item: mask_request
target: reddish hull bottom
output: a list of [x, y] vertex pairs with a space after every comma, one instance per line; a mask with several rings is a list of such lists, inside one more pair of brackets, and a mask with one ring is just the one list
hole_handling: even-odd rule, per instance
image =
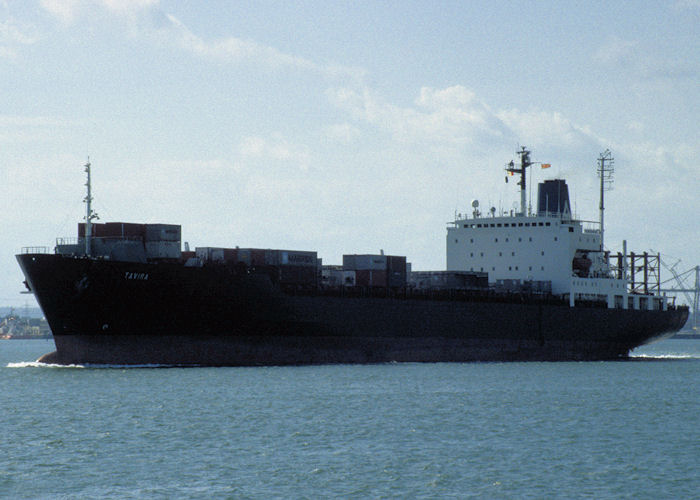
[[621, 359], [627, 356], [629, 345], [621, 343], [581, 341], [548, 341], [545, 346], [531, 339], [520, 340], [475, 338], [467, 339], [441, 338], [426, 338], [306, 337], [294, 336], [238, 337], [234, 340], [222, 337], [197, 337], [180, 335], [162, 336], [108, 335], [59, 335], [55, 339], [57, 351], [40, 357], [39, 362], [64, 365], [81, 364], [218, 366], [302, 365], [311, 364], [410, 362], [530, 361], [583, 360]]

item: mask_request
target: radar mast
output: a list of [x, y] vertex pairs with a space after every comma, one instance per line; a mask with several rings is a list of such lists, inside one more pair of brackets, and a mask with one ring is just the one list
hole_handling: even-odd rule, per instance
[[600, 200], [599, 204], [600, 216], [600, 246], [601, 252], [604, 252], [604, 192], [612, 190], [614, 167], [614, 159], [609, 149], [607, 149], [599, 156], [598, 161], [597, 172], [600, 179]]
[[[521, 199], [520, 208], [521, 210], [520, 215], [527, 215], [526, 204], [526, 169], [532, 165], [530, 158], [530, 151], [523, 146], [517, 153], [520, 157], [520, 168], [516, 168], [513, 161], [511, 160], [506, 167], [506, 171], [509, 175], [513, 175], [519, 173], [521, 177], [518, 183], [521, 189]], [[508, 182], [508, 176], [506, 176], [506, 182]]]

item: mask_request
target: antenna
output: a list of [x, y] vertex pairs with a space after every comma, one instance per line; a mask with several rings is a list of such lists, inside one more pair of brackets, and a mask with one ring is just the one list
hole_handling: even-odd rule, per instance
[[601, 153], [597, 161], [597, 173], [600, 179], [600, 201], [599, 205], [600, 213], [600, 247], [601, 251], [604, 251], [604, 192], [612, 190], [614, 169], [614, 159], [609, 149], [607, 149], [602, 153]]
[[86, 184], [87, 190], [87, 194], [83, 201], [86, 203], [86, 214], [85, 219], [86, 223], [85, 230], [85, 244], [86, 256], [90, 256], [91, 252], [92, 224], [92, 220], [100, 218], [92, 209], [91, 204], [93, 200], [91, 193], [91, 164], [88, 156], [87, 162], [84, 166], [87, 174], [87, 180]]

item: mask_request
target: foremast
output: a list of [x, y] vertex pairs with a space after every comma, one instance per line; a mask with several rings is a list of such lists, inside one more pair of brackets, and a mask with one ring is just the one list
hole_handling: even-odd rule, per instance
[[85, 250], [86, 256], [91, 256], [92, 221], [100, 218], [92, 209], [91, 204], [93, 200], [91, 193], [91, 164], [88, 156], [87, 162], [84, 166], [87, 176], [87, 180], [85, 185], [87, 189], [87, 194], [83, 201], [86, 205], [86, 214], [84, 218], [86, 222], [85, 229]]

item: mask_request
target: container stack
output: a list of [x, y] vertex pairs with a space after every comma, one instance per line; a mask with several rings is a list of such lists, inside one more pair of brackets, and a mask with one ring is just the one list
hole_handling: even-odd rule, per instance
[[483, 272], [461, 271], [415, 271], [411, 273], [410, 284], [413, 288], [421, 289], [447, 290], [445, 289], [462, 290], [479, 289], [488, 288], [488, 273]]
[[169, 224], [146, 224], [144, 233], [144, 242], [147, 259], [181, 259], [181, 226]]
[[[146, 229], [146, 225], [137, 223], [111, 222], [106, 223], [92, 223], [92, 228], [91, 230], [93, 238], [128, 239], [143, 239]], [[78, 238], [85, 238], [85, 223], [78, 223]], [[176, 226], [179, 230], [180, 226]]]
[[359, 286], [400, 288], [406, 286], [406, 256], [401, 256], [377, 255], [367, 254], [359, 255], [354, 254], [350, 255], [343, 255], [343, 271], [354, 271], [355, 275], [355, 284]]
[[300, 285], [316, 285], [318, 281], [318, 269], [317, 252], [273, 249], [237, 248], [197, 247], [195, 251], [196, 257], [204, 263], [241, 263], [248, 267], [268, 267], [277, 269], [279, 282], [283, 284]]
[[331, 265], [322, 267], [322, 285], [332, 287], [351, 286], [355, 286], [355, 271], [349, 270], [344, 270], [342, 266]]
[[[136, 247], [140, 248], [138, 252], [147, 259], [181, 259], [181, 226], [170, 224], [149, 224], [114, 222], [106, 223], [93, 223], [91, 231], [92, 251], [94, 255], [113, 256], [114, 252], [118, 255], [124, 254], [124, 249], [129, 248], [128, 254], [133, 254]], [[86, 230], [85, 223], [78, 223], [78, 249], [83, 247]]]

